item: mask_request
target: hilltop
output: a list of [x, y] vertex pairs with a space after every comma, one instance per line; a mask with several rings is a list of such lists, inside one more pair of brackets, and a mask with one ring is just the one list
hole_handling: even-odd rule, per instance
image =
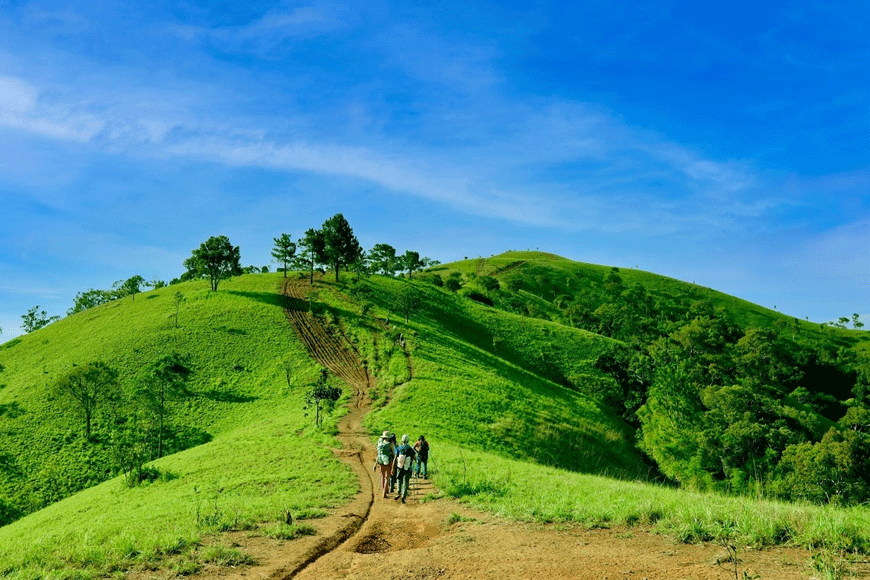
[[[868, 342], [864, 333], [809, 324], [710, 290], [645, 272], [585, 264], [537, 252], [509, 252], [495, 257], [440, 265], [408, 277], [342, 275], [338, 282], [321, 277], [296, 304], [282, 294], [282, 274], [250, 274], [225, 281], [216, 293], [202, 280], [183, 282], [86, 310], [0, 346], [3, 471], [0, 475], [0, 506], [8, 522], [34, 513], [0, 529], [0, 545], [12, 571], [68, 566], [97, 571], [189, 553], [202, 533], [249, 528], [266, 533], [263, 523], [292, 514], [296, 522], [320, 516], [351, 498], [358, 489], [350, 470], [327, 450], [351, 394], [335, 374], [329, 379], [346, 394], [320, 430], [304, 414], [305, 396], [320, 372], [288, 320], [288, 309], [304, 310], [346, 342], [375, 381], [366, 394], [374, 407], [363, 423], [371, 435], [384, 430], [425, 434], [439, 446], [437, 483], [446, 493], [522, 518], [596, 520], [596, 508], [529, 498], [524, 484], [556, 469], [564, 486], [594, 489], [600, 480], [662, 481], [700, 489], [740, 490], [763, 482], [740, 468], [749, 463], [772, 478], [807, 474], [777, 471], [780, 457], [813, 452], [846, 415], [845, 399], [857, 399]], [[118, 474], [122, 435], [137, 423], [125, 414], [160, 359], [177, 354], [190, 378], [166, 406], [166, 457], [148, 463], [151, 477], [129, 487]], [[98, 408], [91, 437], [84, 436], [82, 417], [54, 388], [60, 377], [97, 360], [117, 370], [117, 395]], [[729, 422], [728, 405], [749, 396], [764, 413], [752, 421], [768, 430], [743, 434], [780, 445], [779, 457], [756, 455], [751, 445], [718, 467], [706, 463], [722, 442], [710, 434], [721, 427], [738, 441], [745, 418]], [[661, 390], [683, 376], [682, 430], [657, 429], [673, 410], [662, 403]], [[668, 508], [649, 505], [608, 516], [652, 523], [669, 519]], [[711, 381], [710, 368], [732, 381], [751, 375], [756, 382], [693, 390], [697, 380]], [[678, 351], [696, 353], [705, 371], [674, 362]], [[69, 546], [69, 538], [89, 536], [86, 546]], [[29, 540], [40, 529], [40, 544]]]

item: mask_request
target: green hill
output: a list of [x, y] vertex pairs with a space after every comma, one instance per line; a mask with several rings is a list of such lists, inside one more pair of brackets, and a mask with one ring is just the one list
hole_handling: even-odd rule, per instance
[[[860, 384], [866, 334], [804, 323], [716, 292], [645, 272], [590, 265], [536, 252], [510, 252], [490, 258], [440, 265], [410, 279], [373, 276], [357, 282], [348, 274], [337, 283], [322, 279], [312, 300], [313, 313], [352, 342], [379, 385], [366, 428], [428, 436], [443, 490], [516, 517], [591, 521], [602, 516], [579, 506], [528, 497], [510, 473], [524, 473], [523, 480], [559, 481], [553, 485], [616, 489], [614, 480], [589, 477], [604, 475], [625, 480], [662, 479], [716, 489], [719, 472], [699, 458], [680, 456], [700, 440], [708, 456], [720, 442], [702, 439], [718, 427], [743, 424], [720, 416], [752, 389], [745, 384], [691, 392], [687, 431], [658, 450], [655, 427], [671, 411], [662, 403], [663, 369], [683, 374], [691, 386], [731, 360], [720, 376], [735, 377], [759, 366], [752, 349], [774, 354], [788, 392], [770, 391], [768, 382], [756, 388], [770, 428], [757, 436], [799, 437], [814, 446], [843, 413], [844, 393]], [[351, 496], [358, 488], [351, 471], [328, 452], [338, 410], [320, 430], [303, 414], [304, 396], [320, 372], [285, 317], [280, 275], [260, 274], [232, 278], [212, 293], [205, 281], [185, 282], [94, 307], [0, 346], [0, 515], [8, 524], [0, 528], [0, 572], [19, 577], [88, 577], [171, 558], [180, 572], [192, 565], [186, 555], [202, 533], [249, 528], [271, 533], [262, 522], [277, 521], [289, 511], [298, 519], [314, 517]], [[190, 380], [164, 404], [166, 456], [148, 463], [143, 484], [129, 486], [120, 474], [119, 457], [135, 443], [153, 455], [154, 406], [135, 406], [152, 383], [154, 364], [172, 354], [181, 357]], [[56, 391], [58, 379], [96, 360], [110, 365], [119, 376], [112, 396], [99, 401], [90, 438], [77, 405]], [[644, 501], [611, 518], [655, 522], [677, 511]], [[673, 353], [690, 345], [707, 370], [673, 364]], [[734, 467], [727, 467], [722, 484], [739, 491]], [[758, 342], [745, 330], [752, 327], [777, 333]], [[130, 443], [130, 432], [153, 434]], [[697, 327], [708, 332], [700, 339], [690, 332]]]

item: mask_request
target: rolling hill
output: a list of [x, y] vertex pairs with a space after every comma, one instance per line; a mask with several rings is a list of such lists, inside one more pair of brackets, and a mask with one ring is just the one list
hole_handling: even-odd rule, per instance
[[[814, 352], [866, 352], [866, 334], [796, 320], [714, 291], [645, 272], [585, 264], [537, 252], [509, 252], [498, 256], [441, 265], [407, 279], [375, 276], [358, 281], [348, 274], [336, 283], [324, 277], [307, 290], [308, 303], [283, 296], [281, 274], [253, 274], [227, 280], [213, 293], [205, 281], [184, 282], [92, 308], [0, 346], [0, 514], [7, 523], [0, 530], [0, 570], [15, 577], [102, 575], [174, 557], [183, 573], [184, 555], [201, 535], [228, 529], [261, 529], [291, 513], [297, 522], [318, 516], [351, 497], [358, 487], [349, 469], [327, 450], [349, 392], [319, 430], [304, 412], [305, 396], [321, 372], [288, 320], [287, 308], [305, 309], [348, 343], [377, 384], [368, 394], [376, 408], [364, 420], [368, 432], [423, 433], [433, 443], [444, 490], [517, 517], [586, 519], [597, 517], [573, 505], [542, 506], [540, 497], [517, 500], [529, 490], [511, 479], [510, 473], [524, 473], [522, 480], [560, 480], [564, 486], [630, 485], [667, 479], [638, 444], [637, 404], [626, 404], [627, 394], [638, 395], [608, 361], [620, 361], [627, 348], [638, 350], [680, 330], [692, 314], [708, 314], [738, 328], [758, 327], [789, 336], [789, 344]], [[119, 474], [118, 455], [132, 426], [150, 417], [129, 412], [151, 380], [150, 369], [164, 357], [178, 355], [190, 377], [165, 406], [167, 456], [149, 462], [152, 477], [134, 486]], [[822, 433], [834, 423], [820, 399], [843, 399], [843, 385], [854, 385], [853, 367], [839, 359], [815, 358], [813, 380], [800, 383], [811, 396], [806, 403], [782, 394], [791, 428]], [[59, 380], [77, 368], [100, 360], [117, 371], [117, 387], [98, 405], [92, 435], [86, 438], [79, 407], [56, 388]], [[640, 519], [651, 522], [665, 518], [668, 509], [647, 504]], [[458, 292], [449, 290], [449, 279], [459, 280]], [[638, 307], [658, 323], [648, 325]], [[637, 509], [618, 517], [638, 519]]]

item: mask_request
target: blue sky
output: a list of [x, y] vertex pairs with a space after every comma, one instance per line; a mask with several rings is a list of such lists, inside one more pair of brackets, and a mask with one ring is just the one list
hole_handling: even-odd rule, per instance
[[856, 312], [870, 318], [870, 8], [864, 2], [753, 2], [715, 6], [696, 2], [444, 3], [334, 2], [293, 3], [23, 2], [0, 0], [0, 341], [20, 334], [21, 315], [34, 305], [63, 316], [77, 292], [133, 276], [177, 278], [190, 251], [211, 235], [227, 235], [241, 250], [243, 264], [268, 265], [273, 238], [285, 232], [297, 237], [339, 211], [347, 217], [365, 248], [383, 242], [445, 261], [536, 247], [580, 261], [639, 268], [715, 288], [794, 316], [821, 322]]

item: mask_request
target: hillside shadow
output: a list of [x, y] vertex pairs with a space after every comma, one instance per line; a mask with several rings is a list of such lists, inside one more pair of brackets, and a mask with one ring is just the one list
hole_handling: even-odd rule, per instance
[[218, 327], [218, 329], [232, 335], [237, 335], [244, 336], [248, 334], [245, 330], [241, 329], [228, 327], [224, 325], [225, 326]]
[[226, 293], [253, 300], [266, 304], [283, 308], [289, 307], [287, 305], [288, 299], [284, 296], [278, 293], [272, 292], [257, 292], [234, 290], [227, 290]]
[[167, 438], [164, 442], [166, 452], [165, 455], [169, 455], [207, 443], [213, 440], [213, 436], [204, 430], [197, 427], [191, 427], [182, 427], [169, 433]]
[[259, 399], [259, 397], [236, 393], [232, 391], [220, 391], [212, 388], [211, 390], [199, 393], [199, 396], [216, 402], [235, 403], [247, 403], [255, 401]]
[[11, 419], [14, 419], [22, 415], [26, 412], [22, 406], [16, 401], [16, 402], [0, 404], [0, 417], [7, 417]]
[[15, 346], [21, 342], [21, 338], [16, 338], [10, 340], [1, 346], [0, 347], [1, 348], [7, 349], [11, 348]]

